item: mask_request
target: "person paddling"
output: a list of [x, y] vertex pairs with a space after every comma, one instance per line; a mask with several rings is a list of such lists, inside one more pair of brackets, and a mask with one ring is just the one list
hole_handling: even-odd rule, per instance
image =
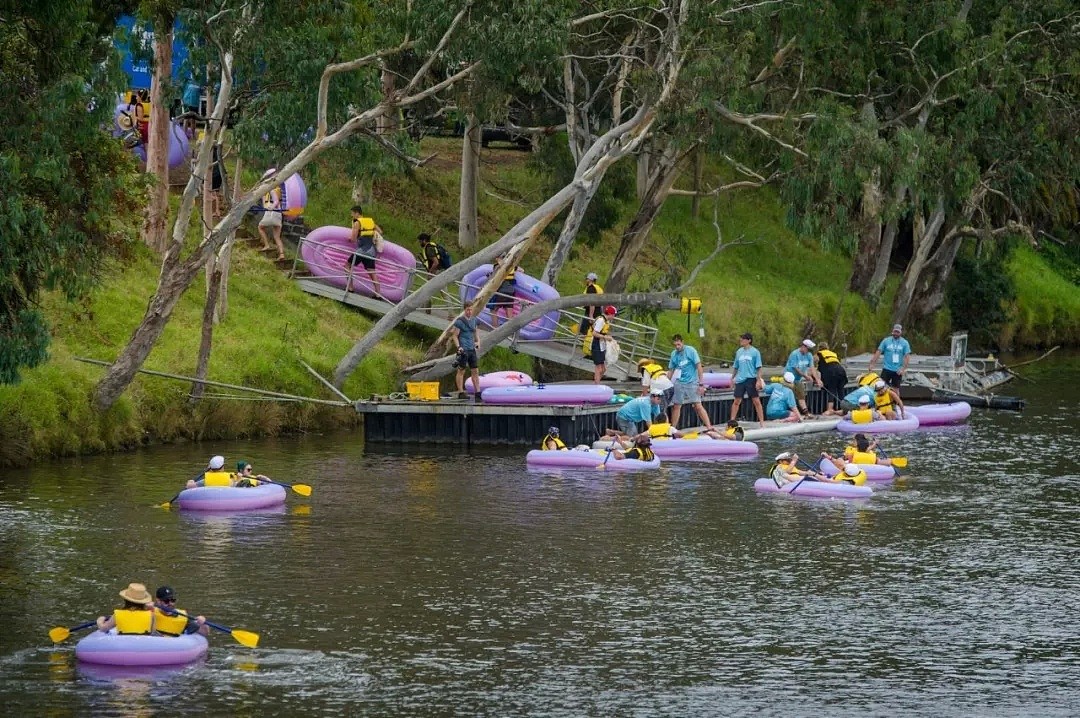
[[254, 474], [252, 465], [248, 462], [242, 460], [237, 462], [237, 468], [235, 485], [242, 488], [247, 487], [253, 487], [257, 486], [261, 483], [270, 481], [269, 477], [259, 474]]
[[804, 480], [837, 483], [820, 472], [802, 470], [797, 467], [798, 453], [784, 451], [775, 457], [775, 462], [770, 472], [770, 476], [779, 488], [793, 482]]
[[157, 588], [155, 592], [154, 608], [155, 612], [154, 620], [157, 631], [164, 635], [178, 636], [184, 634], [200, 633], [205, 636], [210, 633], [204, 616], [191, 616], [185, 611], [176, 607], [177, 598], [174, 590], [166, 584]]
[[122, 607], [114, 610], [110, 616], [98, 616], [96, 623], [99, 631], [107, 632], [115, 628], [118, 633], [138, 635], [155, 633], [154, 612], [154, 601], [143, 583], [132, 582], [123, 590], [118, 593], [124, 602]]
[[186, 484], [187, 489], [206, 486], [233, 486], [236, 482], [236, 475], [224, 471], [225, 458], [219, 454], [211, 458], [201, 478], [197, 480], [188, 480]]

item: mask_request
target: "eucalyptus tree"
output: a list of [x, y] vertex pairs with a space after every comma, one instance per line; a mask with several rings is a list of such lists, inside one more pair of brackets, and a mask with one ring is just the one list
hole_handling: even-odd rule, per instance
[[887, 6], [869, 2], [823, 2], [814, 7], [784, 6], [777, 15], [777, 28], [797, 39], [798, 50], [779, 73], [801, 90], [802, 102], [818, 117], [804, 139], [811, 159], [794, 163], [783, 193], [792, 205], [792, 222], [800, 231], [853, 250], [855, 261], [849, 286], [873, 304], [879, 302], [889, 264], [901, 233], [910, 227], [912, 247], [891, 312], [895, 321], [925, 317], [940, 308], [953, 262], [965, 237], [1033, 233], [1041, 185], [1077, 181], [1077, 129], [1080, 11], [1068, 0], [991, 1], [939, 0]]
[[135, 237], [131, 227], [136, 225], [143, 195], [134, 163], [116, 141], [101, 130], [111, 125], [116, 95], [123, 83], [116, 52], [108, 39], [118, 15], [125, 9], [122, 3], [58, 2], [38, 0], [0, 3], [0, 81], [9, 99], [0, 106], [0, 383], [18, 382], [21, 368], [32, 368], [47, 360], [50, 330], [39, 303], [42, 291], [58, 289], [69, 299], [75, 299], [98, 280], [108, 258], [126, 253]]

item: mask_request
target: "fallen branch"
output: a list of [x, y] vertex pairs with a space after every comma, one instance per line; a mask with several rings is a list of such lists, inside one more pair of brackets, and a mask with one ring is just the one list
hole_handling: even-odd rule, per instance
[[1055, 346], [1037, 358], [1011, 365], [1003, 365], [1003, 368], [1010, 371], [1016, 368], [1037, 362], [1044, 359], [1055, 351], [1060, 348], [1060, 344]]

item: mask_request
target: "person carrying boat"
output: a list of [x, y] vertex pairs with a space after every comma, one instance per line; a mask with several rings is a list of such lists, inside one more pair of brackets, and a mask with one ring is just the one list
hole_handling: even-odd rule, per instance
[[742, 400], [747, 397], [751, 399], [759, 422], [764, 424], [765, 418], [759, 394], [766, 387], [762, 374], [762, 361], [760, 353], [752, 344], [753, 338], [751, 333], [745, 332], [740, 337], [740, 348], [736, 351], [733, 366], [735, 371], [733, 378], [734, 387], [733, 391], [734, 399], [731, 407], [729, 419], [737, 419]]
[[882, 415], [872, 407], [871, 396], [864, 394], [859, 394], [857, 407], [844, 415], [844, 418], [855, 424], [865, 424], [885, 419]]
[[164, 585], [157, 588], [155, 592], [154, 609], [154, 621], [157, 631], [163, 635], [175, 636], [197, 633], [208, 636], [209, 630], [204, 616], [190, 616], [187, 611], [177, 608], [175, 604], [177, 600], [175, 591], [169, 585]]
[[[375, 298], [382, 299], [380, 286], [376, 272], [376, 258], [381, 251], [382, 231], [372, 218], [363, 215], [363, 209], [361, 205], [356, 205], [351, 208], [352, 226], [350, 238], [357, 248], [346, 262], [346, 269], [351, 272], [357, 264], [361, 264], [367, 271], [371, 281]], [[351, 274], [347, 286], [347, 291], [351, 284]]]
[[798, 457], [797, 453], [784, 451], [775, 457], [775, 462], [770, 471], [770, 476], [778, 488], [790, 483], [803, 480], [818, 481], [829, 483], [836, 483], [820, 472], [802, 470], [797, 467]]
[[798, 422], [802, 420], [793, 388], [795, 378], [792, 372], [788, 371], [783, 374], [783, 383], [772, 383], [767, 386], [762, 393], [769, 398], [765, 413], [766, 419], [790, 422]]
[[551, 426], [548, 430], [546, 435], [541, 443], [541, 450], [547, 451], [560, 450], [568, 450], [568, 446], [559, 438], [560, 432], [559, 427]]
[[903, 418], [904, 406], [897, 390], [889, 387], [883, 378], [874, 383], [874, 401], [876, 410], [885, 418], [890, 420], [894, 420]]
[[114, 610], [110, 616], [99, 616], [96, 621], [98, 631], [107, 632], [115, 628], [119, 634], [149, 635], [156, 632], [155, 622], [154, 601], [144, 584], [133, 582], [126, 588], [118, 593], [124, 601], [124, 605], [120, 608]]
[[651, 439], [647, 434], [639, 436], [635, 439], [634, 447], [626, 451], [613, 450], [615, 460], [634, 459], [646, 462], [652, 461], [655, 457], [651, 448]]
[[236, 475], [228, 472], [224, 471], [225, 460], [223, 456], [218, 455], [211, 458], [201, 478], [197, 480], [188, 480], [186, 484], [187, 489], [206, 486], [234, 486], [236, 483]]
[[451, 328], [450, 337], [456, 346], [457, 353], [454, 365], [457, 369], [456, 384], [459, 395], [464, 393], [464, 375], [467, 367], [470, 371], [474, 389], [479, 389], [480, 385], [478, 369], [478, 354], [480, 341], [477, 335], [477, 320], [473, 315], [473, 304], [465, 304], [462, 315], [456, 318]]
[[816, 370], [820, 379], [820, 384], [826, 392], [826, 410], [822, 413], [826, 415], [838, 415], [842, 414], [841, 404], [848, 378], [845, 370], [836, 353], [830, 350], [828, 344], [820, 341], [817, 348], [816, 359]]
[[811, 350], [816, 346], [814, 342], [808, 338], [803, 340], [797, 348], [790, 353], [784, 368], [786, 372], [790, 372], [794, 377], [792, 388], [798, 404], [799, 411], [804, 415], [809, 415], [806, 399], [806, 382], [820, 387], [822, 382], [814, 367], [814, 358]]
[[649, 396], [651, 388], [658, 388], [662, 390], [661, 411], [665, 413], [672, 402], [674, 394], [674, 385], [663, 366], [651, 359], [647, 358], [639, 360], [637, 366], [641, 376], [642, 396]]
[[878, 358], [883, 357], [883, 366], [881, 377], [890, 387], [899, 388], [907, 370], [911, 352], [911, 348], [907, 339], [902, 337], [902, 326], [894, 323], [890, 336], [883, 339], [872, 356], [868, 364], [868, 371], [872, 371]]

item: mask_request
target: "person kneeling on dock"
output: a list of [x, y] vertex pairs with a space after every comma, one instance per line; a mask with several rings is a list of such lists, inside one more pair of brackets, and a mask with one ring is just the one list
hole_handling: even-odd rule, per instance
[[646, 462], [654, 460], [654, 455], [651, 449], [651, 438], [646, 435], [637, 437], [634, 443], [634, 447], [626, 451], [613, 450], [616, 460], [631, 459], [635, 459]]
[[649, 397], [639, 397], [626, 402], [618, 411], [616, 415], [616, 421], [620, 435], [633, 436], [639, 433], [642, 422], [646, 432], [652, 425], [653, 419], [661, 414], [661, 403], [664, 392], [658, 388], [650, 389]]
[[776, 484], [778, 488], [790, 483], [803, 480], [818, 481], [829, 483], [837, 483], [820, 472], [802, 470], [797, 468], [798, 454], [793, 452], [783, 452], [775, 457], [775, 462], [770, 472], [770, 476]]
[[546, 435], [541, 443], [541, 450], [547, 451], [558, 450], [569, 450], [563, 441], [559, 438], [560, 432], [557, 426], [550, 426]]
[[783, 377], [783, 384], [771, 383], [761, 392], [769, 398], [765, 411], [765, 419], [770, 420], [777, 420], [787, 422], [797, 422], [802, 421], [793, 387], [795, 377], [792, 372], [784, 372]]

